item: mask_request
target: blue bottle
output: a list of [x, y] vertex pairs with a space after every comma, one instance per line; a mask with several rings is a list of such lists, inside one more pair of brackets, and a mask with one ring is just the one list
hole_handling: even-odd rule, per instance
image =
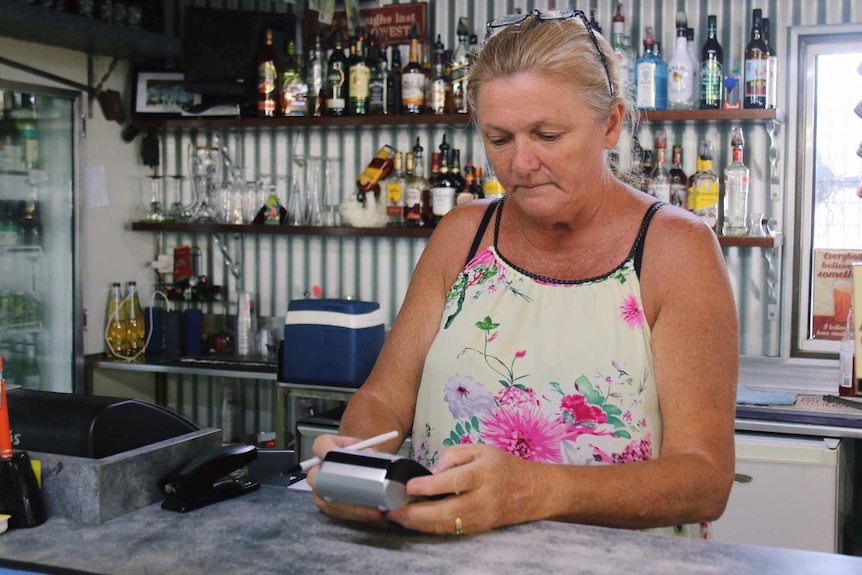
[[666, 110], [668, 106], [668, 94], [667, 90], [668, 76], [668, 65], [656, 52], [656, 44], [651, 27], [646, 27], [643, 43], [644, 53], [636, 62], [635, 66], [636, 74], [636, 107], [645, 110]]

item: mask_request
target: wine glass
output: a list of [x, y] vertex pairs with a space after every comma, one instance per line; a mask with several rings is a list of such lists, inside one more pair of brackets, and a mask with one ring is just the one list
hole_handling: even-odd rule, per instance
[[195, 146], [190, 143], [190, 171], [193, 181], [195, 196], [195, 202], [191, 209], [191, 220], [197, 222], [219, 222], [217, 211], [213, 203], [214, 190], [222, 183], [222, 158], [220, 148], [212, 146]]
[[162, 176], [156, 174], [152, 174], [146, 177], [150, 180], [149, 187], [150, 191], [149, 196], [149, 210], [146, 216], [146, 221], [160, 223], [166, 221], [166, 214], [163, 207], [164, 181]]

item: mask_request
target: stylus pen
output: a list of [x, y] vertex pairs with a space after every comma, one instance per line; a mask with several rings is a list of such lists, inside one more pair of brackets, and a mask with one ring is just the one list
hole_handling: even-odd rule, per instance
[[[360, 450], [376, 446], [381, 444], [391, 439], [398, 437], [399, 433], [396, 429], [388, 432], [360, 441], [345, 447], [345, 449]], [[287, 471], [288, 474], [307, 473], [311, 468], [321, 464], [322, 460], [318, 456], [303, 461]]]

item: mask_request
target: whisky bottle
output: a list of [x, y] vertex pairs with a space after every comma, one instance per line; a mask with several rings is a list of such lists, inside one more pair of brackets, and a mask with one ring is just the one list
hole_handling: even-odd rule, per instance
[[343, 50], [343, 36], [339, 29], [334, 35], [334, 48], [329, 58], [327, 65], [326, 102], [325, 115], [330, 116], [342, 116], [346, 115], [347, 81], [347, 59]]
[[273, 34], [271, 28], [266, 28], [264, 44], [257, 57], [257, 105], [258, 115], [262, 117], [275, 117], [279, 107], [278, 87], [279, 73], [279, 63], [273, 47]]
[[384, 145], [379, 150], [376, 155], [366, 167], [357, 179], [358, 197], [360, 201], [364, 201], [366, 194], [379, 189], [379, 182], [387, 178], [393, 169], [395, 150], [389, 145]]
[[357, 36], [352, 55], [348, 61], [349, 77], [349, 87], [348, 114], [358, 116], [368, 114], [368, 102], [370, 90], [370, 68], [366, 59], [366, 52], [364, 36], [364, 31], [360, 29]]
[[393, 163], [393, 170], [386, 182], [386, 191], [387, 205], [386, 210], [388, 227], [403, 227], [405, 222], [404, 213], [405, 200], [404, 202], [404, 175], [402, 171], [402, 152], [396, 152]]
[[757, 109], [766, 107], [767, 91], [768, 53], [766, 45], [762, 38], [762, 9], [754, 9], [750, 39], [745, 49], [743, 88], [742, 98], [743, 108], [750, 108]]
[[682, 149], [680, 145], [674, 145], [672, 148], [672, 166], [669, 172], [670, 178], [670, 195], [672, 204], [686, 209], [688, 200], [688, 178], [683, 170]]
[[744, 139], [741, 128], [734, 127], [731, 141], [732, 151], [732, 162], [726, 168], [724, 172], [725, 191], [723, 205], [723, 215], [722, 234], [730, 236], [745, 236], [748, 232], [749, 169], [744, 163], [743, 158]]
[[392, 49], [391, 63], [389, 69], [387, 77], [387, 104], [388, 114], [400, 114], [402, 106], [402, 69], [400, 52], [396, 44]]
[[409, 37], [410, 41], [409, 60], [402, 73], [402, 114], [421, 114], [425, 105], [425, 91], [426, 75], [419, 58], [419, 36], [417, 27], [414, 22]]
[[456, 31], [457, 35], [458, 43], [453, 53], [451, 66], [449, 75], [450, 89], [452, 96], [452, 109], [454, 113], [465, 114], [470, 111], [468, 100], [468, 89], [467, 72], [470, 66], [470, 62], [467, 44], [468, 30], [467, 17], [460, 17]]
[[666, 133], [663, 129], [658, 131], [655, 144], [655, 162], [650, 175], [648, 192], [660, 201], [671, 203], [670, 175], [665, 166]]
[[700, 109], [721, 109], [723, 102], [724, 59], [723, 50], [717, 38], [717, 17], [713, 15], [708, 15], [708, 37], [703, 46], [701, 55], [700, 76]]
[[435, 50], [434, 56], [434, 60], [428, 82], [428, 92], [426, 100], [428, 112], [432, 114], [439, 115], [450, 113], [451, 96], [449, 94], [449, 79], [444, 66], [444, 52]]
[[455, 198], [457, 191], [457, 187], [455, 179], [449, 174], [449, 148], [444, 134], [443, 140], [439, 147], [440, 151], [440, 156], [438, 172], [431, 181], [431, 207], [433, 219], [433, 225], [437, 225], [440, 221], [455, 205]]
[[466, 179], [461, 170], [460, 150], [456, 148], [451, 149], [450, 168], [450, 176], [454, 179], [456, 186], [456, 196], [464, 190], [466, 186]]
[[408, 227], [424, 227], [424, 221], [422, 217], [423, 209], [422, 195], [423, 189], [422, 183], [417, 177], [415, 173], [415, 157], [411, 151], [406, 154], [405, 169], [404, 190], [404, 203], [405, 225]]
[[719, 206], [719, 183], [718, 176], [712, 171], [713, 159], [713, 151], [712, 142], [708, 140], [702, 140], [700, 146], [701, 170], [695, 175], [693, 198], [693, 212], [700, 217], [714, 231], [718, 230]]
[[388, 107], [388, 68], [385, 47], [378, 47], [375, 40], [375, 36], [373, 33], [369, 39], [368, 56], [368, 63], [370, 72], [369, 85], [368, 114], [378, 116], [390, 114]]
[[777, 107], [777, 99], [778, 89], [777, 85], [778, 79], [778, 57], [771, 41], [770, 21], [769, 18], [762, 18], [762, 37], [767, 48], [767, 79], [766, 108], [773, 109]]

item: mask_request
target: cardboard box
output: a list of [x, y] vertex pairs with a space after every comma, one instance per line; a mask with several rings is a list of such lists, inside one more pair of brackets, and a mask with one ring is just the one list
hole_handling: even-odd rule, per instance
[[319, 299], [304, 299], [289, 302], [284, 329], [284, 338], [279, 377], [284, 382], [315, 384], [355, 388], [361, 386], [371, 371], [383, 344], [385, 333], [382, 313], [378, 303], [353, 300]]

